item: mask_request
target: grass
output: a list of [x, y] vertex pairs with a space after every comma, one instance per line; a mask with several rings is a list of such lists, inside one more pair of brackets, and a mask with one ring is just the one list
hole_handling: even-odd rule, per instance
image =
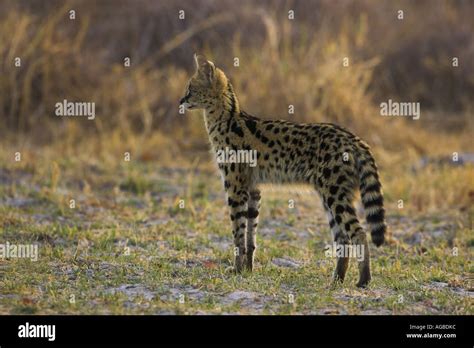
[[[252, 314], [473, 314], [472, 291], [472, 205], [462, 195], [472, 182], [472, 167], [455, 167], [437, 171], [426, 169], [401, 179], [383, 171], [391, 236], [382, 248], [371, 247], [373, 280], [368, 290], [356, 289], [357, 268], [352, 261], [345, 284], [331, 289], [330, 282], [335, 260], [324, 256], [324, 246], [331, 241], [327, 223], [316, 194], [291, 188], [268, 187], [264, 189], [260, 229], [258, 237], [257, 268], [253, 274], [232, 275], [226, 271], [232, 260], [232, 237], [220, 181], [216, 172], [204, 164], [186, 168], [159, 167], [149, 162], [92, 163], [75, 158], [66, 160], [56, 157], [55, 164], [43, 158], [26, 164], [7, 161], [4, 153], [1, 169], [0, 242], [15, 244], [38, 243], [39, 261], [16, 258], [0, 260], [0, 314], [143, 314], [214, 314], [229, 313]], [[278, 266], [279, 258], [295, 261], [296, 268]], [[450, 193], [444, 195], [445, 203], [438, 198], [438, 190], [446, 184]], [[406, 200], [405, 209], [398, 209], [396, 199], [401, 196]], [[71, 210], [68, 202], [73, 197], [77, 206]], [[413, 206], [410, 199], [420, 195], [420, 201]], [[423, 182], [423, 190], [417, 190], [415, 182]], [[288, 207], [289, 198], [295, 201], [294, 209]], [[180, 208], [179, 201], [184, 199], [184, 208]]]

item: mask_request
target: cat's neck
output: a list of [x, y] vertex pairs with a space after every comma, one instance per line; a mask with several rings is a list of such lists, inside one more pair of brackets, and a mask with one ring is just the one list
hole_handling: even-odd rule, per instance
[[204, 111], [204, 121], [208, 132], [215, 126], [225, 122], [226, 123], [232, 118], [238, 118], [240, 115], [240, 105], [232, 86], [229, 82], [225, 91], [220, 98], [213, 103], [206, 107]]

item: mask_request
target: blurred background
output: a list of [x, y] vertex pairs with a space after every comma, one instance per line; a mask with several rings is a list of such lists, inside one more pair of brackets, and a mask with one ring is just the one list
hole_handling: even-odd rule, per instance
[[[52, 145], [61, 153], [73, 154], [86, 146], [93, 147], [95, 156], [106, 156], [132, 148], [141, 160], [171, 161], [208, 155], [207, 138], [199, 113], [178, 114], [178, 103], [187, 80], [192, 73], [194, 52], [205, 54], [230, 76], [245, 111], [266, 118], [280, 118], [308, 122], [334, 122], [349, 128], [365, 139], [388, 159], [398, 155], [407, 158], [472, 150], [472, 137], [474, 94], [474, 2], [467, 0], [394, 1], [354, 0], [289, 1], [285, 0], [252, 1], [202, 0], [175, 1], [129, 0], [104, 1], [0, 0], [0, 93], [1, 143], [38, 150]], [[54, 105], [62, 100], [96, 102], [96, 119], [55, 117]], [[421, 103], [421, 117], [418, 121], [401, 117], [381, 118], [379, 103], [388, 100]], [[21, 67], [14, 67], [15, 57], [21, 57]], [[349, 57], [349, 67], [342, 67], [343, 57]], [[287, 114], [290, 103], [296, 108], [293, 115]], [[130, 57], [131, 67], [124, 67], [125, 57]], [[294, 20], [287, 19], [289, 10], [294, 10]], [[69, 18], [70, 10], [75, 10], [75, 20]], [[239, 57], [239, 67], [234, 66], [234, 57]], [[453, 68], [453, 57], [458, 59], [458, 66]], [[166, 151], [157, 151], [157, 146], [166, 146]], [[178, 18], [183, 9], [184, 19]], [[402, 10], [403, 20], [398, 19]]]

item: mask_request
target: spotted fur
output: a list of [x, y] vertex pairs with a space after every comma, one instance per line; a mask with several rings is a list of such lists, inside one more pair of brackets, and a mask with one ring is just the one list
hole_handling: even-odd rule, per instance
[[[237, 251], [235, 258], [235, 270], [239, 272], [246, 268], [251, 271], [253, 267], [260, 202], [258, 184], [267, 182], [278, 183], [302, 183], [312, 185], [320, 194], [336, 244], [343, 245], [355, 244], [364, 245], [365, 257], [359, 264], [359, 287], [365, 287], [370, 280], [370, 258], [366, 235], [357, 218], [353, 203], [356, 192], [360, 190], [367, 222], [370, 227], [373, 243], [379, 246], [383, 243], [386, 229], [382, 190], [376, 164], [368, 145], [349, 131], [339, 126], [327, 123], [309, 124], [299, 124], [282, 120], [262, 120], [241, 110], [237, 97], [231, 84], [223, 72], [202, 56], [195, 56], [196, 72], [188, 83], [185, 96], [179, 102], [188, 109], [204, 109], [204, 121], [214, 153], [226, 148], [235, 149], [257, 150], [257, 164], [254, 168], [245, 163], [219, 163], [229, 206], [235, 247]], [[343, 282], [349, 262], [347, 257], [337, 258], [334, 282]]]

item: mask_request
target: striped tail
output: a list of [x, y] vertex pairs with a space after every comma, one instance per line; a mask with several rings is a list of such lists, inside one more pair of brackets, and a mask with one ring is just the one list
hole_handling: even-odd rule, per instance
[[385, 211], [383, 205], [383, 198], [382, 187], [379, 178], [377, 167], [367, 144], [362, 143], [359, 153], [358, 164], [359, 179], [360, 185], [361, 196], [365, 211], [366, 219], [371, 231], [372, 242], [377, 246], [383, 245], [387, 227], [385, 221]]

